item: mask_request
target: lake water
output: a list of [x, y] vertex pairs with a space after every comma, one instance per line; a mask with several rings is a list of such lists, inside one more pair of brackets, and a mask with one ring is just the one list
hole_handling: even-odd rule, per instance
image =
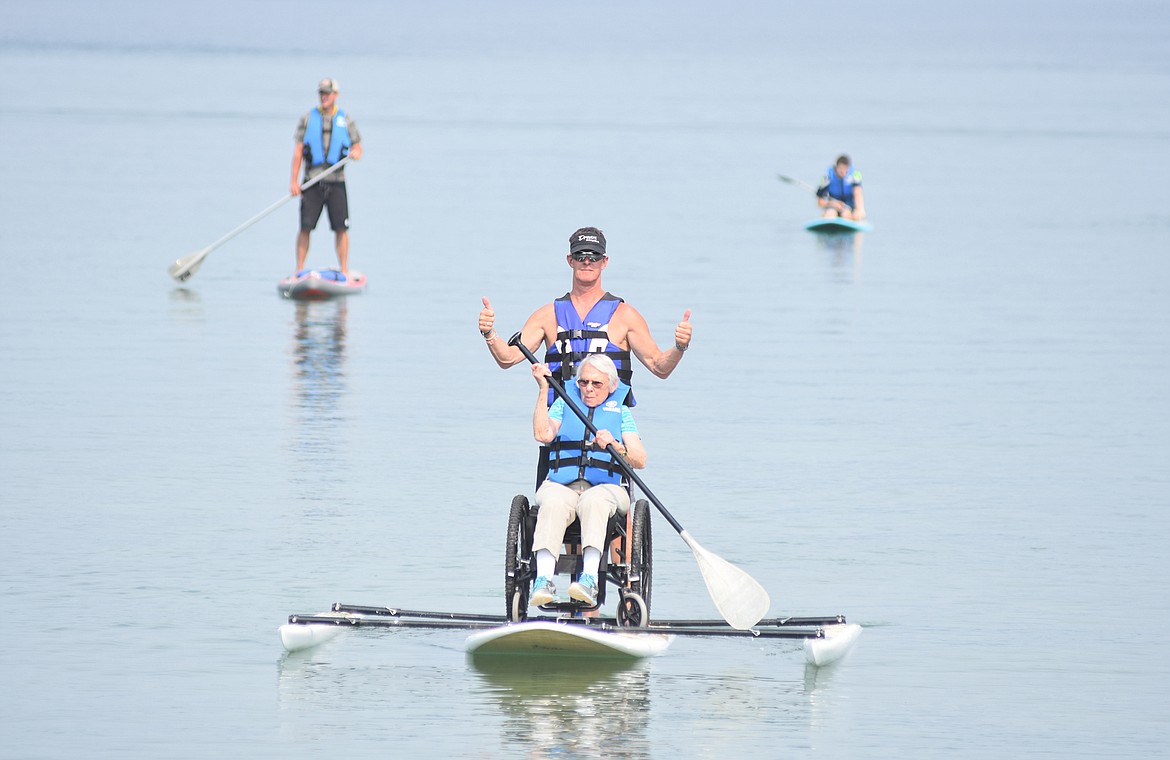
[[[336, 9], [295, 2], [166, 4], [3, 1], [0, 60], [9, 95], [0, 106], [9, 180], [0, 186], [6, 291], [0, 305], [0, 608], [8, 638], [0, 658], [0, 758], [368, 756], [706, 758], [814, 753], [838, 757], [1153, 757], [1166, 752], [1170, 662], [1158, 632], [1170, 625], [1166, 549], [1170, 530], [1170, 215], [1159, 183], [1170, 173], [1170, 6], [1160, 2], [990, 2], [957, 9], [910, 0], [883, 4], [351, 3]], [[667, 655], [630, 669], [485, 668], [466, 661], [463, 632], [352, 631], [312, 651], [285, 656], [275, 632], [290, 612], [316, 613], [335, 601], [500, 614], [507, 504], [532, 488], [531, 381], [524, 369], [497, 370], [474, 327], [482, 296], [491, 297], [503, 335], [570, 285], [563, 254], [570, 231], [599, 225], [610, 239], [606, 286], [638, 307], [661, 343], [688, 307], [695, 327], [693, 348], [668, 382], [637, 372], [638, 417], [651, 459], [642, 479], [700, 543], [753, 574], [772, 594], [772, 615], [844, 614], [867, 629], [849, 659], [817, 671], [788, 642], [679, 639]], [[293, 128], [322, 76], [334, 76], [364, 138], [365, 157], [349, 173], [352, 266], [369, 274], [369, 292], [346, 301], [299, 305], [279, 299], [275, 283], [292, 269], [297, 208], [290, 203], [215, 251], [182, 287], [166, 277], [167, 264], [216, 240], [286, 193]], [[828, 240], [803, 231], [814, 203], [777, 172], [811, 181], [843, 150], [864, 171], [872, 233]], [[656, 514], [654, 617], [715, 617], [690, 551]], [[323, 221], [309, 262], [334, 261]]]

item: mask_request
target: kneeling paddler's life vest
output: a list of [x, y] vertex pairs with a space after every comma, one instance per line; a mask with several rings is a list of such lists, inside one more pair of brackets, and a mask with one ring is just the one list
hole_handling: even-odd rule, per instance
[[323, 115], [318, 107], [310, 111], [304, 139], [305, 150], [309, 157], [311, 167], [323, 164], [333, 165], [346, 155], [351, 145], [346, 116], [340, 108], [333, 114], [330, 144], [327, 155], [324, 148]]
[[861, 183], [861, 173], [850, 166], [844, 178], [840, 177], [837, 173], [834, 166], [830, 166], [818, 192], [820, 197], [830, 197], [844, 202], [851, 208], [855, 207], [854, 194], [854, 187]]
[[[623, 471], [606, 450], [594, 448], [587, 448], [585, 443], [593, 437], [580, 418], [570, 409], [566, 408], [556, 438], [545, 447], [548, 451], [548, 479], [567, 485], [582, 478], [593, 485], [608, 483], [620, 484]], [[592, 408], [587, 407], [575, 382], [568, 385], [566, 391], [573, 404], [586, 413], [591, 422], [600, 430], [608, 430], [619, 443], [622, 439], [622, 400], [629, 392], [630, 388], [619, 381], [617, 388], [599, 406]]]
[[[637, 404], [629, 387], [632, 382], [632, 365], [630, 352], [621, 348], [609, 340], [608, 329], [611, 318], [623, 300], [607, 292], [582, 320], [578, 314], [568, 293], [554, 301], [557, 324], [556, 341], [546, 350], [545, 361], [554, 376], [566, 387], [573, 385], [570, 381], [576, 376], [577, 366], [588, 354], [599, 353], [606, 355], [615, 362], [620, 383], [625, 384], [628, 393], [627, 397], [618, 397], [626, 406], [633, 407]], [[550, 406], [555, 399], [555, 392], [550, 388], [548, 402]]]

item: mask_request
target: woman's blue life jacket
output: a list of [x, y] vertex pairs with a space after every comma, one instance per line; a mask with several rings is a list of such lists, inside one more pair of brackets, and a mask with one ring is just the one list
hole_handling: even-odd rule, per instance
[[852, 166], [849, 167], [844, 178], [840, 177], [837, 173], [834, 166], [830, 166], [827, 170], [826, 174], [822, 181], [817, 193], [818, 197], [830, 197], [842, 201], [852, 208], [854, 207], [854, 187], [861, 184], [861, 173]]
[[323, 115], [318, 107], [310, 111], [304, 139], [306, 151], [310, 160], [310, 165], [315, 167], [324, 164], [333, 165], [348, 153], [351, 144], [345, 112], [338, 108], [332, 118], [332, 130], [329, 151], [325, 153], [323, 135]]
[[[567, 293], [554, 301], [557, 324], [556, 340], [547, 349], [544, 359], [554, 376], [567, 387], [576, 375], [578, 363], [590, 354], [601, 353], [613, 360], [617, 370], [620, 383], [624, 383], [628, 394], [622, 403], [632, 408], [637, 405], [630, 387], [632, 381], [631, 351], [624, 350], [609, 340], [608, 329], [611, 318], [623, 300], [607, 292], [582, 320]], [[548, 402], [550, 406], [555, 399], [555, 392], [550, 388]]]
[[[578, 416], [570, 409], [566, 407], [556, 438], [544, 447], [548, 452], [548, 470], [547, 479], [566, 485], [583, 478], [593, 485], [609, 483], [621, 485], [624, 471], [607, 451], [586, 446], [592, 435]], [[616, 389], [599, 406], [591, 408], [586, 405], [575, 382], [566, 387], [566, 394], [577, 407], [582, 410], [598, 430], [608, 430], [619, 444], [622, 440], [622, 400], [629, 392], [629, 387], [619, 381]]]

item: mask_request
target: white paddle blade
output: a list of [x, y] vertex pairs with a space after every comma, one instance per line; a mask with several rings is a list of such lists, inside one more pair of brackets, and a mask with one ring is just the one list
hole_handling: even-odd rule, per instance
[[679, 534], [694, 553], [708, 591], [720, 614], [733, 628], [741, 630], [750, 629], [765, 617], [770, 607], [770, 598], [764, 588], [747, 573], [702, 547], [684, 530]]
[[182, 282], [186, 280], [196, 272], [209, 251], [207, 248], [196, 253], [177, 260], [168, 267], [168, 274], [177, 281]]

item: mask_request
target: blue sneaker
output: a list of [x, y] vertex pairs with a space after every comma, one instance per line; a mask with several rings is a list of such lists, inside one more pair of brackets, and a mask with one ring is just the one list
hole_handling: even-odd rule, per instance
[[572, 599], [592, 605], [596, 604], [596, 599], [598, 591], [596, 576], [589, 574], [583, 574], [579, 576], [578, 581], [571, 584], [568, 590], [569, 595]]
[[541, 606], [555, 601], [556, 595], [556, 590], [555, 586], [547, 576], [540, 576], [535, 580], [530, 597], [530, 605]]

